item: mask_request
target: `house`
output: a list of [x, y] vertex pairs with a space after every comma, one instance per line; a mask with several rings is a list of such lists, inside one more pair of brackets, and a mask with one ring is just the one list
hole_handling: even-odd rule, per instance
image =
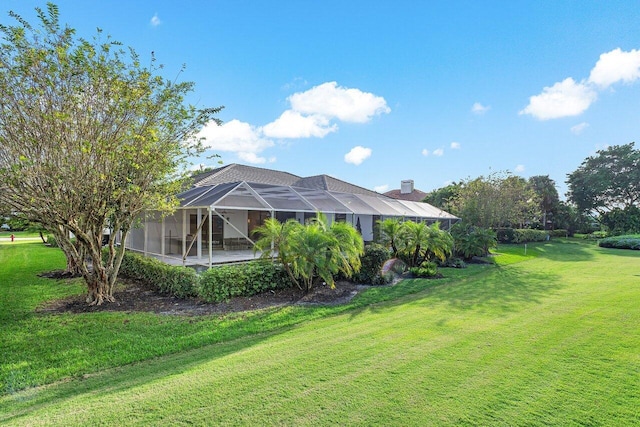
[[354, 225], [362, 235], [364, 242], [373, 241], [377, 220], [395, 217], [432, 223], [439, 221], [445, 229], [460, 219], [426, 203], [395, 199], [338, 179], [325, 175], [301, 177], [285, 172], [237, 164], [230, 164], [196, 176], [192, 187], [178, 195], [180, 205], [173, 215], [162, 217], [158, 212], [148, 212], [143, 219], [143, 227], [132, 229], [125, 244], [128, 249], [159, 257], [169, 262], [180, 262], [185, 265], [210, 265], [223, 262], [232, 254], [247, 259], [253, 258], [251, 250], [254, 241], [253, 230], [264, 223], [266, 218], [274, 217], [283, 222], [289, 219], [294, 219], [302, 223], [322, 212], [331, 221], [345, 221]]
[[428, 194], [420, 190], [414, 188], [414, 180], [402, 180], [400, 189], [395, 189], [386, 192], [383, 194], [394, 199], [410, 201], [418, 202], [422, 202]]

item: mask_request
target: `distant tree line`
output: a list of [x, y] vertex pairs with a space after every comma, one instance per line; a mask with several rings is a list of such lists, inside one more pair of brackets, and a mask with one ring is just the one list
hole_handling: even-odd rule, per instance
[[595, 224], [612, 234], [640, 233], [640, 150], [636, 150], [633, 143], [609, 147], [584, 160], [577, 170], [567, 175], [568, 192], [566, 201], [560, 200], [555, 183], [548, 175], [531, 176], [528, 180], [505, 172], [464, 180], [435, 190], [427, 195], [424, 201], [460, 217], [466, 222], [480, 227], [491, 228], [511, 227], [516, 228], [565, 229], [571, 235], [577, 232], [592, 232]]

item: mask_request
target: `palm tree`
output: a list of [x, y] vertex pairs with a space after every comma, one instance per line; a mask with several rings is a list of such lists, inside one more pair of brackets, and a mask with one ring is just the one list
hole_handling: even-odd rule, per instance
[[431, 260], [432, 256], [444, 261], [451, 254], [453, 246], [453, 240], [450, 234], [446, 231], [440, 229], [440, 223], [436, 222], [430, 226], [424, 223], [418, 223], [411, 221], [403, 222], [402, 233], [405, 242], [405, 249], [408, 259], [409, 266], [419, 266], [425, 261]]
[[334, 289], [335, 285], [334, 275], [340, 272], [349, 277], [360, 269], [360, 257], [364, 252], [364, 244], [360, 235], [350, 224], [337, 222], [329, 226], [326, 217], [319, 215], [304, 226], [294, 220], [290, 220], [283, 224], [274, 219], [268, 219], [263, 226], [257, 228], [255, 231], [263, 236], [255, 243], [254, 251], [263, 250], [263, 256], [270, 256], [277, 250], [279, 260], [283, 265], [293, 282], [301, 289], [308, 291], [312, 288], [316, 281], [322, 280]]
[[378, 222], [381, 235], [381, 243], [386, 246], [391, 248], [393, 258], [398, 257], [399, 247], [402, 241], [402, 224], [398, 218], [388, 218]]

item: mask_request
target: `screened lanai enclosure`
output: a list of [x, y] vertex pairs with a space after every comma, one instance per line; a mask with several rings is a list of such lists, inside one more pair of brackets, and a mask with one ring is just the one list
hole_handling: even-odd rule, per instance
[[[160, 258], [171, 264], [210, 266], [217, 264], [254, 259], [253, 244], [257, 237], [253, 231], [272, 216], [282, 222], [293, 218], [302, 223], [322, 212], [330, 222], [344, 221], [352, 224], [361, 234], [365, 242], [370, 242], [377, 238], [375, 225], [378, 220], [394, 217], [431, 223], [439, 221], [444, 229], [449, 228], [458, 218], [426, 203], [397, 200], [352, 185], [354, 192], [334, 191], [321, 188], [310, 188], [309, 182], [301, 182], [299, 178], [291, 175], [299, 180], [288, 179], [299, 186], [247, 181], [226, 182], [209, 185], [205, 181], [178, 195], [180, 206], [173, 214], [163, 217], [158, 213], [148, 212], [141, 220], [142, 226], [131, 231], [126, 243], [127, 248]], [[350, 184], [339, 181], [344, 189], [349, 189]], [[281, 179], [262, 179], [262, 181], [284, 181]], [[260, 171], [269, 171], [251, 167]]]

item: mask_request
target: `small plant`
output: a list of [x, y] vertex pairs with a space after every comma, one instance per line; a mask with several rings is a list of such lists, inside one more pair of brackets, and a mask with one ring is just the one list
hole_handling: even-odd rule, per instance
[[389, 283], [393, 279], [393, 274], [383, 275], [382, 268], [385, 262], [391, 257], [391, 253], [388, 249], [381, 245], [375, 243], [365, 247], [365, 251], [361, 258], [361, 270], [353, 276], [353, 281], [356, 283], [376, 285], [381, 285]]
[[411, 267], [409, 270], [412, 275], [416, 277], [423, 278], [429, 278], [437, 276], [438, 272], [438, 265], [434, 262], [427, 261], [422, 263], [419, 267]]

